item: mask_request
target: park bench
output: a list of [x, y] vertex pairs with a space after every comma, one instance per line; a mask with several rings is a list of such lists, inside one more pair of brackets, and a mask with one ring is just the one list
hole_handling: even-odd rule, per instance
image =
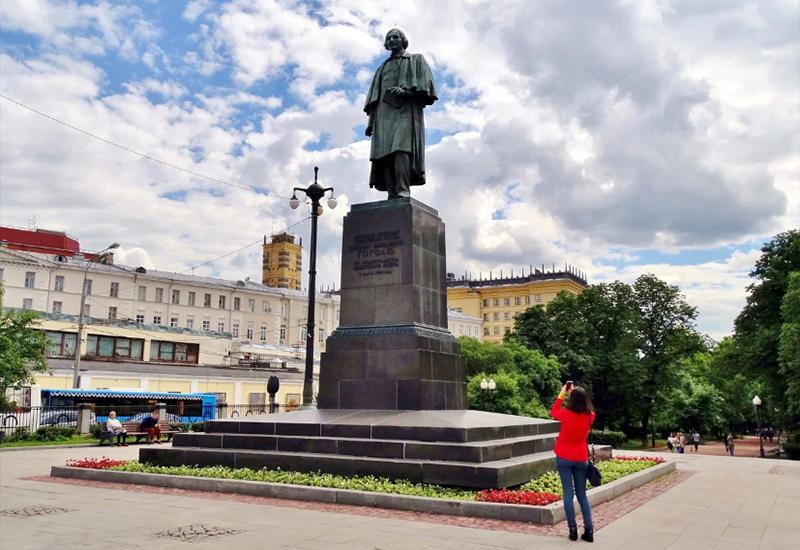
[[[121, 422], [122, 426], [127, 432], [128, 438], [135, 437], [134, 443], [138, 443], [143, 438], [147, 438], [147, 432], [139, 428], [142, 421], [126, 421]], [[170, 441], [173, 435], [180, 432], [180, 428], [172, 428], [166, 420], [159, 420], [158, 424], [161, 430], [161, 435], [166, 437], [167, 441]], [[114, 433], [106, 429], [106, 422], [100, 423], [99, 444], [102, 445], [105, 440], [108, 440], [110, 445], [114, 443]]]

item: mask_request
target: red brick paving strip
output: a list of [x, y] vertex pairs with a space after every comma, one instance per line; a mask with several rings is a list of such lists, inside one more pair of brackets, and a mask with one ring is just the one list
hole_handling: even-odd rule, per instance
[[[544, 525], [491, 519], [446, 515], [339, 504], [302, 501], [243, 495], [156, 487], [140, 485], [83, 480], [45, 476], [35, 476], [22, 479], [33, 481], [53, 482], [65, 484], [145, 493], [164, 494], [234, 502], [276, 506], [377, 517], [426, 522], [472, 528], [556, 536], [564, 536], [566, 529], [564, 522], [553, 525]], [[593, 507], [592, 511], [593, 521], [596, 531], [602, 528], [689, 478], [694, 472], [681, 470], [674, 472], [644, 485], [620, 497]]]

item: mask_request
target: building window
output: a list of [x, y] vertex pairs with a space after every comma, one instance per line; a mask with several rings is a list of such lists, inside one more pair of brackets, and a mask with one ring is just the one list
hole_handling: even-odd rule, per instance
[[227, 393], [225, 392], [210, 392], [215, 396], [217, 405], [218, 404], [225, 403], [227, 403]]
[[57, 275], [55, 278], [54, 289], [54, 291], [63, 292], [64, 290], [64, 276]]
[[238, 338], [239, 336], [239, 323], [233, 323], [232, 328], [232, 334], [233, 338]]
[[287, 335], [287, 328], [285, 324], [281, 324], [280, 329], [279, 338], [280, 336], [280, 343], [284, 343], [286, 339]]
[[489, 305], [489, 300], [487, 299], [483, 299], [483, 307], [488, 307]]
[[288, 304], [285, 303], [281, 303], [281, 317], [283, 318], [287, 318], [288, 316]]
[[266, 342], [267, 338], [267, 327], [263, 324], [260, 329], [260, 339], [262, 342]]
[[2, 268], [0, 268], [0, 281], [3, 281], [4, 273], [4, 269]]
[[504, 329], [504, 333], [506, 334], [510, 334], [511, 330], [511, 328], [507, 326]]
[[172, 292], [171, 297], [172, 304], [179, 305], [180, 303], [180, 290], [174, 290], [173, 288]]
[[266, 404], [266, 393], [254, 392], [248, 393], [248, 404], [251, 405], [262, 405], [262, 406]]
[[204, 307], [209, 308], [211, 307], [211, 294], [206, 293], [205, 295], [204, 293]]
[[510, 306], [510, 298], [504, 298], [503, 301], [503, 305], [506, 306]]
[[519, 297], [515, 297], [514, 300], [514, 304], [517, 305], [521, 305], [521, 298]]
[[324, 342], [325, 338], [325, 330], [321, 328], [318, 331], [318, 340], [320, 343]]
[[87, 338], [87, 351], [85, 355], [102, 358], [117, 358], [141, 360], [143, 355], [143, 346], [144, 340], [140, 339], [132, 339], [120, 337], [90, 335]]
[[24, 298], [23, 300], [22, 309], [27, 310], [31, 310], [32, 308], [32, 298]]
[[24, 287], [27, 288], [34, 288], [35, 284], [35, 272], [26, 272], [25, 276], [25, 280]]
[[220, 295], [219, 297], [218, 304], [218, 308], [221, 309], [225, 309], [226, 307], [226, 298], [224, 295]]
[[505, 312], [504, 315], [504, 320], [509, 320], [511, 319], [511, 315], [510, 312]]
[[186, 322], [186, 328], [189, 329], [193, 329], [193, 318], [191, 317], [187, 317]]
[[136, 323], [139, 324], [144, 324], [144, 314], [137, 314], [136, 317]]
[[195, 306], [196, 297], [196, 293], [192, 291], [188, 291], [188, 305], [191, 306]]
[[139, 301], [146, 301], [146, 293], [147, 287], [142, 285], [139, 285], [137, 291], [138, 292], [137, 297]]
[[170, 320], [170, 327], [178, 327], [178, 317], [171, 317]]
[[119, 283], [115, 282], [111, 282], [110, 285], [110, 296], [113, 297], [118, 297], [119, 291]]
[[86, 317], [90, 317], [90, 304], [85, 304], [84, 307], [84, 316]]
[[496, 307], [499, 305], [499, 299], [495, 298], [493, 299], [492, 300], [492, 305]]
[[159, 341], [152, 341], [151, 345], [150, 360], [162, 362], [185, 363], [198, 364], [199, 344], [194, 344]]
[[256, 303], [255, 299], [248, 299], [248, 311], [253, 312], [255, 312], [255, 303]]
[[115, 306], [111, 306], [109, 307], [108, 316], [108, 320], [116, 320], [117, 318], [117, 307]]
[[225, 325], [224, 321], [220, 321], [222, 322], [218, 322], [218, 332], [222, 333], [225, 332]]
[[496, 326], [493, 329], [494, 335], [499, 335], [500, 333], [500, 327]]
[[206, 319], [205, 318], [202, 322], [202, 330], [205, 331], [209, 331], [210, 329], [210, 320]]
[[155, 291], [155, 302], [160, 303], [164, 302], [163, 301], [163, 288], [156, 288]]
[[484, 331], [484, 335], [486, 336], [490, 335], [490, 331], [489, 328], [485, 328], [483, 329]]
[[528, 294], [528, 296], [525, 296], [525, 303], [526, 305], [530, 305], [531, 303], [531, 298]]
[[537, 294], [536, 293], [535, 298], [536, 303], [541, 303], [542, 301], [542, 296], [541, 294]]
[[493, 320], [497, 321], [498, 319], [499, 321], [499, 312], [494, 312], [493, 315]]
[[240, 297], [234, 297], [233, 300], [233, 309], [236, 311], [240, 311], [241, 300]]
[[70, 333], [47, 331], [46, 334], [48, 340], [47, 355], [53, 357], [74, 357], [77, 338], [76, 333]]
[[156, 325], [160, 325], [161, 323], [161, 318], [160, 314], [155, 314], [153, 317], [153, 324]]
[[92, 279], [86, 279], [85, 284], [85, 294], [87, 295], [91, 295], [92, 293]]
[[302, 343], [306, 340], [307, 336], [307, 328], [304, 324], [304, 326], [299, 327], [299, 331], [298, 342]]
[[252, 340], [253, 338], [253, 329], [252, 327], [248, 327], [246, 333], [246, 339], [248, 340]]
[[268, 301], [264, 300], [263, 302], [262, 300], [262, 312], [266, 313], [270, 312], [271, 309]]
[[484, 313], [483, 316], [483, 320], [485, 321], [489, 321], [490, 319], [490, 317], [488, 313]]
[[52, 304], [52, 313], [57, 314], [61, 314], [62, 308], [62, 302], [60, 301], [54, 301]]

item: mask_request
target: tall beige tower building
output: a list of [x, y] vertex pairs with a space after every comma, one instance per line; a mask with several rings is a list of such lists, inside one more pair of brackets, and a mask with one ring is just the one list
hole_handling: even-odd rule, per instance
[[297, 290], [301, 290], [302, 258], [302, 238], [296, 244], [294, 236], [284, 232], [271, 237], [271, 242], [267, 243], [267, 237], [264, 236], [262, 259], [262, 283], [268, 287], [285, 288]]

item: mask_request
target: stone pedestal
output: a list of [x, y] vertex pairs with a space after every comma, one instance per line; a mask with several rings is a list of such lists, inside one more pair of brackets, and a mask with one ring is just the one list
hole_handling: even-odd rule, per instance
[[342, 261], [340, 325], [328, 339], [326, 349], [321, 358], [318, 406], [322, 409], [372, 409], [389, 410], [466, 409], [465, 365], [454, 337], [447, 329], [445, 228], [435, 210], [411, 198], [354, 205], [344, 219]]

